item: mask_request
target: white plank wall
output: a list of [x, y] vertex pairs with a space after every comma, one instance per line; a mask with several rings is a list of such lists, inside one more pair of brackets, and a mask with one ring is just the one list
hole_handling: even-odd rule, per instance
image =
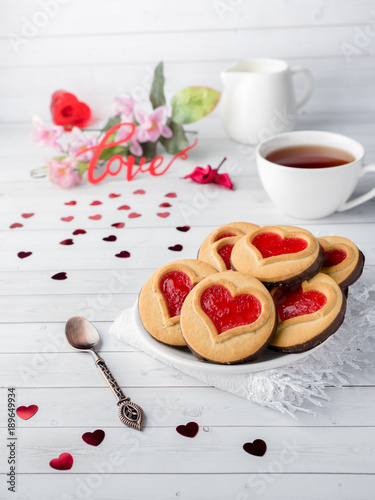
[[[220, 72], [239, 60], [254, 57], [277, 57], [310, 68], [315, 78], [315, 94], [299, 114], [299, 129], [323, 129], [351, 135], [367, 148], [367, 161], [375, 162], [375, 7], [374, 0], [168, 0], [127, 2], [119, 0], [0, 0], [0, 498], [39, 499], [72, 499], [85, 498], [141, 500], [191, 499], [195, 500], [300, 499], [360, 500], [374, 498], [375, 476], [375, 371], [373, 354], [363, 356], [371, 363], [341, 389], [327, 388], [331, 400], [321, 407], [305, 406], [317, 415], [301, 414], [296, 420], [216, 389], [171, 369], [107, 334], [118, 312], [133, 304], [144, 281], [155, 268], [174, 259], [194, 257], [204, 236], [216, 226], [234, 220], [246, 220], [260, 224], [299, 224], [317, 235], [338, 234], [353, 239], [366, 255], [366, 268], [361, 281], [371, 287], [375, 280], [375, 199], [355, 209], [315, 221], [294, 220], [279, 213], [263, 192], [256, 171], [253, 148], [243, 148], [224, 137], [218, 111], [188, 129], [197, 130], [199, 143], [186, 162], [178, 162], [163, 178], [153, 179], [146, 174], [127, 184], [122, 175], [95, 187], [87, 184], [67, 192], [45, 181], [31, 179], [28, 171], [41, 165], [50, 151], [38, 148], [29, 141], [30, 121], [35, 112], [48, 122], [50, 96], [56, 89], [70, 90], [92, 107], [96, 125], [110, 116], [112, 97], [128, 92], [138, 97], [148, 94], [153, 68], [162, 59], [165, 65], [167, 99], [187, 85], [207, 85], [222, 91]], [[116, 402], [88, 356], [72, 352], [64, 337], [64, 321], [78, 313], [94, 321], [102, 336], [100, 350], [124, 391], [143, 407], [148, 417], [145, 430], [141, 434], [123, 427], [117, 417]], [[17, 493], [7, 492], [6, 461], [7, 387], [17, 388], [17, 406], [37, 404], [40, 411], [28, 421], [17, 420]], [[217, 165], [224, 156], [237, 190], [233, 192], [208, 188], [180, 179], [198, 165]], [[49, 468], [49, 461], [66, 451], [74, 455], [74, 467], [65, 473]], [[260, 437], [268, 443], [267, 454], [261, 458], [245, 454], [241, 445]], [[97, 449], [83, 444], [82, 433], [102, 428], [107, 435]], [[182, 438], [174, 427], [195, 420], [201, 428], [195, 439]], [[375, 174], [360, 180], [356, 195], [375, 185]], [[117, 208], [126, 203], [142, 217], [129, 220], [128, 212]], [[122, 249], [132, 253], [128, 260], [114, 257]], [[64, 282], [50, 279], [57, 272], [67, 272]], [[18, 259], [19, 251], [32, 251], [30, 258]], [[87, 235], [71, 236], [76, 228], [86, 229]], [[113, 244], [102, 240], [111, 233], [118, 237]], [[181, 253], [167, 250], [176, 243], [183, 246]], [[74, 246], [59, 245], [66, 238], [74, 238]], [[192, 228], [185, 234], [175, 227], [187, 224]], [[172, 208], [158, 209], [161, 202], [170, 201]], [[163, 220], [156, 213], [167, 210], [171, 215]], [[126, 222], [123, 230], [112, 227], [114, 222]], [[296, 79], [296, 93], [302, 92], [302, 80]], [[145, 189], [146, 195], [134, 195], [135, 189]], [[164, 198], [168, 192], [177, 192], [177, 198]], [[92, 200], [100, 200], [104, 204], [90, 207]], [[99, 221], [88, 218], [95, 214], [103, 215]], [[35, 213], [31, 218], [23, 218], [22, 213]], [[10, 229], [16, 221], [24, 227]], [[76, 199], [75, 207], [63, 204]], [[60, 220], [73, 215], [71, 223]], [[110, 200], [111, 192], [122, 195]]]

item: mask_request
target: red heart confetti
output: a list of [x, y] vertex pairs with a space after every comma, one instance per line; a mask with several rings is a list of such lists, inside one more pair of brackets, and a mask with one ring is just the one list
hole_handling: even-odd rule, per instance
[[28, 218], [29, 218], [35, 215], [34, 213], [25, 213], [21, 214], [22, 217], [27, 219]]
[[105, 433], [102, 429], [98, 429], [93, 432], [87, 432], [82, 435], [82, 440], [86, 443], [92, 446], [97, 446], [101, 444], [105, 437]]
[[78, 229], [76, 230], [71, 234], [75, 235], [86, 234], [86, 231], [82, 229]]
[[92, 206], [102, 205], [101, 204], [103, 203], [100, 201], [96, 200], [91, 203], [89, 204]]
[[177, 230], [182, 232], [186, 232], [190, 230], [190, 226], [186, 225], [184, 226], [182, 226], [176, 227]]
[[133, 212], [129, 214], [128, 217], [131, 218], [136, 218], [141, 217], [142, 214], [136, 213], [137, 212]]
[[90, 216], [89, 215], [89, 219], [94, 220], [99, 220], [103, 217], [99, 214], [96, 215]]
[[173, 206], [169, 203], [167, 202], [166, 202], [164, 203], [162, 203], [158, 206], [161, 208], [168, 208]]
[[61, 272], [59, 273], [58, 273], [52, 276], [51, 278], [55, 280], [63, 280], [67, 279], [67, 277], [66, 272]]
[[135, 191], [132, 193], [136, 195], [140, 194], [138, 195], [142, 195], [146, 194], [146, 191], [142, 189], [139, 189]]
[[104, 239], [102, 240], [109, 242], [113, 242], [117, 240], [117, 237], [113, 235], [111, 235], [107, 237], [102, 238]]
[[23, 226], [23, 224], [19, 223], [13, 223], [10, 227], [11, 229], [16, 228], [24, 227]]
[[173, 192], [169, 193], [168, 193], [164, 196], [166, 197], [173, 198], [177, 197], [177, 194]]
[[74, 243], [72, 239], [67, 239], [60, 242], [61, 245], [65, 245], [70, 246], [68, 245], [73, 245]]
[[253, 441], [255, 442], [249, 442], [244, 444], [243, 447], [244, 451], [252, 455], [262, 457], [266, 453], [267, 447], [266, 443], [262, 440], [261, 439], [257, 439]]
[[116, 198], [121, 196], [121, 194], [119, 194], [111, 193], [110, 195], [109, 193], [109, 198]]
[[17, 412], [18, 417], [24, 420], [28, 420], [36, 414], [38, 410], [38, 406], [36, 405], [32, 405], [28, 406], [21, 406], [16, 409], [16, 414]]
[[161, 213], [157, 213], [157, 217], [158, 216], [162, 218], [166, 218], [169, 217], [170, 213], [171, 212], [163, 212]]
[[31, 253], [33, 252], [26, 252], [22, 251], [17, 254], [20, 259], [23, 259], [28, 257], [33, 254]]
[[197, 434], [199, 430], [199, 425], [195, 422], [190, 422], [185, 425], [180, 425], [176, 427], [176, 431], [183, 436], [191, 438], [194, 438]]
[[66, 217], [62, 217], [61, 220], [67, 222], [69, 222], [73, 220], [74, 218], [73, 216], [70, 216]]
[[125, 224], [124, 222], [120, 222], [112, 224], [112, 227], [121, 228], [122, 228], [126, 225]]
[[123, 205], [119, 207], [118, 206], [118, 210], [130, 210], [131, 207], [128, 205]]
[[69, 202], [65, 202], [64, 204], [68, 206], [72, 206], [76, 205], [77, 202], [73, 200]]
[[169, 250], [174, 251], [182, 251], [183, 247], [182, 245], [178, 244], [176, 244], [176, 245], [168, 247]]
[[57, 470], [69, 470], [72, 468], [73, 464], [73, 458], [71, 454], [69, 453], [62, 453], [58, 458], [54, 459], [49, 462], [50, 467]]
[[126, 251], [122, 251], [119, 253], [114, 255], [117, 257], [120, 258], [129, 258], [131, 256], [130, 252]]

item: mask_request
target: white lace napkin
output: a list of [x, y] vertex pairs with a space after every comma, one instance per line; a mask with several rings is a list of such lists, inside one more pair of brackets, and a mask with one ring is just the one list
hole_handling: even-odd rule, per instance
[[[206, 372], [180, 366], [179, 363], [167, 362], [168, 365], [200, 380], [207, 384], [245, 398], [262, 406], [266, 406], [292, 415], [296, 410], [312, 413], [309, 402], [319, 406], [330, 400], [326, 391], [327, 386], [341, 387], [354, 378], [353, 369], [359, 370], [366, 365], [373, 374], [373, 363], [360, 354], [367, 352], [375, 352], [375, 317], [374, 298], [375, 286], [370, 287], [358, 282], [350, 287], [347, 311], [344, 323], [339, 330], [318, 349], [306, 357], [290, 365], [275, 369], [253, 373], [224, 375]], [[110, 330], [110, 334], [160, 360], [157, 354], [149, 347], [140, 334], [134, 319], [133, 309], [126, 309], [116, 319]]]

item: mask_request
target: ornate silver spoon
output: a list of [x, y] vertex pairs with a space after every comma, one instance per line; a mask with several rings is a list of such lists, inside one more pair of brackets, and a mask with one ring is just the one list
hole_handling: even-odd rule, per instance
[[126, 397], [107, 367], [103, 359], [96, 353], [95, 348], [100, 341], [100, 337], [99, 333], [92, 323], [82, 317], [77, 316], [69, 319], [66, 324], [65, 331], [67, 340], [72, 347], [79, 350], [92, 353], [96, 366], [98, 367], [106, 381], [118, 400], [117, 404], [119, 407], [119, 418], [124, 424], [141, 431], [144, 415], [144, 413], [141, 407], [131, 401], [129, 397]]

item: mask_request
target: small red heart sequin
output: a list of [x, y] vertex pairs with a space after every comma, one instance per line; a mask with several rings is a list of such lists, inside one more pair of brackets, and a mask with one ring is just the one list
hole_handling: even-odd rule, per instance
[[131, 207], [128, 205], [123, 205], [119, 207], [118, 206], [118, 210], [130, 210]]
[[67, 277], [66, 272], [61, 272], [59, 273], [58, 273], [52, 276], [51, 278], [55, 280], [63, 280], [67, 279]]
[[141, 217], [142, 214], [136, 213], [137, 212], [133, 212], [129, 214], [128, 217], [131, 218], [136, 218]]
[[158, 206], [161, 208], [169, 208], [173, 206], [169, 203], [167, 202], [166, 202], [164, 203], [162, 203]]
[[112, 224], [112, 227], [121, 228], [122, 228], [126, 225], [125, 224], [124, 222], [118, 222], [120, 223], [116, 223]]
[[252, 442], [253, 443], [249, 442], [244, 444], [243, 447], [244, 451], [252, 455], [262, 457], [266, 453], [267, 447], [266, 443], [262, 440], [261, 439], [257, 439]]
[[142, 189], [139, 189], [135, 191], [134, 190], [133, 194], [138, 195], [142, 195], [146, 194], [146, 191]]
[[176, 227], [177, 230], [181, 232], [186, 232], [190, 230], [190, 226], [186, 225], [184, 226], [182, 226]]
[[14, 223], [11, 225], [10, 226], [11, 229], [15, 228], [19, 228], [23, 227], [23, 224], [19, 223]]
[[97, 214], [98, 215], [89, 216], [89, 219], [94, 220], [99, 220], [103, 217], [101, 215]]
[[126, 251], [122, 251], [119, 253], [114, 255], [117, 257], [120, 258], [129, 258], [131, 256], [130, 252]]
[[16, 409], [16, 414], [17, 412], [18, 417], [24, 420], [28, 420], [36, 414], [38, 410], [38, 406], [36, 405], [32, 405], [28, 406], [21, 406]]
[[119, 194], [111, 193], [110, 195], [109, 193], [109, 198], [116, 198], [121, 196], [121, 194]]
[[73, 240], [71, 239], [68, 239], [61, 241], [60, 244], [63, 245], [69, 246], [74, 244]]
[[157, 216], [162, 218], [166, 218], [169, 217], [170, 213], [171, 212], [165, 212], [161, 213], [157, 213]]
[[69, 222], [73, 220], [74, 218], [73, 216], [70, 216], [66, 217], [62, 217], [61, 220], [67, 222]]
[[76, 230], [71, 234], [75, 235], [86, 234], [86, 231], [82, 229], [78, 229]]
[[27, 219], [28, 218], [29, 218], [35, 215], [34, 213], [25, 213], [21, 214], [22, 217]]
[[64, 204], [68, 206], [72, 206], [76, 205], [77, 202], [73, 200], [69, 202], [65, 202]]
[[169, 250], [174, 251], [182, 251], [183, 247], [182, 245], [178, 244], [176, 244], [176, 245], [168, 247]]
[[188, 424], [184, 425], [180, 425], [176, 427], [176, 431], [183, 436], [191, 438], [194, 438], [197, 434], [199, 430], [199, 425], [195, 422], [189, 422]]
[[113, 242], [117, 240], [117, 237], [113, 235], [109, 235], [111, 236], [105, 237], [103, 239], [104, 241], [109, 242]]
[[101, 444], [105, 437], [105, 433], [103, 430], [99, 429], [92, 432], [87, 432], [82, 435], [82, 440], [86, 443], [92, 446], [97, 446]]
[[177, 194], [173, 192], [169, 193], [168, 193], [164, 196], [166, 197], [173, 198], [177, 197]]
[[23, 259], [28, 257], [33, 254], [31, 253], [33, 252], [26, 252], [22, 251], [17, 254], [20, 259]]
[[54, 459], [49, 462], [50, 467], [57, 470], [69, 470], [72, 468], [73, 464], [73, 458], [71, 454], [69, 453], [62, 453], [58, 458]]
[[95, 206], [100, 205], [103, 203], [100, 201], [97, 200], [93, 201], [91, 204], [90, 202], [90, 206]]

